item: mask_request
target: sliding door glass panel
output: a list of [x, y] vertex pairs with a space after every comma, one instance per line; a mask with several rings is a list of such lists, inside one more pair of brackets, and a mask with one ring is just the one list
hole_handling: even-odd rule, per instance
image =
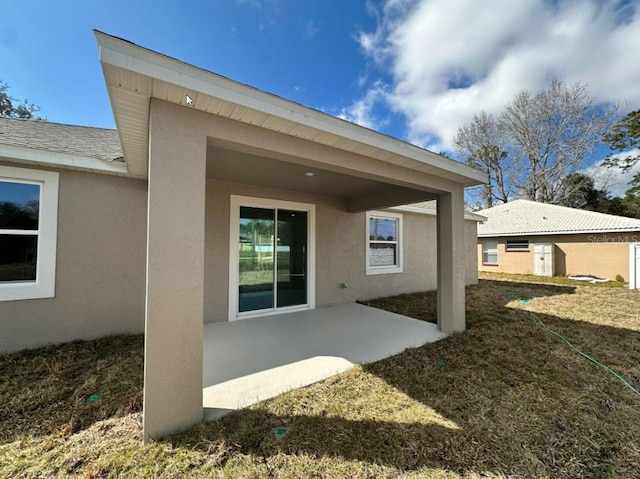
[[275, 209], [271, 209], [247, 207], [240, 207], [239, 232], [239, 312], [253, 311], [274, 308], [274, 246], [275, 224]]
[[277, 308], [283, 307], [307, 304], [307, 212], [301, 211], [278, 209], [277, 238]]

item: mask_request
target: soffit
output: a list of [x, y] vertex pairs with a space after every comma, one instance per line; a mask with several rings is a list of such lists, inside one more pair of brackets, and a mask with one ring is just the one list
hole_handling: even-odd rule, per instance
[[[209, 146], [207, 150], [207, 178], [225, 181], [263, 186], [280, 189], [344, 198], [348, 198], [380, 192], [388, 188], [387, 184], [367, 179], [355, 177], [322, 169], [287, 162], [243, 152], [217, 147]], [[312, 176], [306, 175], [312, 172]]]
[[130, 172], [136, 175], [147, 175], [149, 103], [151, 97], [186, 106], [187, 96], [192, 100], [191, 108], [360, 155], [373, 158], [402, 167], [420, 171], [467, 186], [480, 184], [486, 180], [486, 175], [475, 169], [404, 142], [267, 93], [137, 46], [127, 41], [96, 32], [103, 70], [126, 162]]

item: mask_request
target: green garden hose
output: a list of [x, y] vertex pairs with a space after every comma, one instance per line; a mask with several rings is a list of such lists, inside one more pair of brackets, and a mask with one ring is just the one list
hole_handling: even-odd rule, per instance
[[[620, 381], [630, 390], [636, 395], [640, 396], [640, 392], [634, 387], [623, 377], [615, 371], [573, 345], [566, 337], [550, 328], [533, 312], [527, 309], [526, 311], [539, 323], [541, 327], [554, 336], [560, 339], [576, 352], [588, 360], [599, 366], [611, 375]], [[508, 298], [517, 300], [524, 305], [530, 305], [530, 300], [528, 299], [517, 296], [511, 293], [506, 293], [504, 296]]]

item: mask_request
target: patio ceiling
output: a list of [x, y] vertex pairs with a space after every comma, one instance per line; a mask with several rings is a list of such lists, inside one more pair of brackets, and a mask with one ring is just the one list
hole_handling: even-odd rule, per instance
[[486, 175], [476, 169], [374, 131], [270, 94], [138, 46], [130, 42], [96, 31], [103, 71], [122, 144], [125, 160], [129, 173], [134, 176], [146, 177], [148, 169], [149, 143], [149, 102], [152, 97], [262, 128], [417, 171], [467, 186], [481, 184], [486, 181]]
[[416, 202], [437, 198], [436, 192], [432, 193], [394, 186], [387, 183], [349, 175], [325, 169], [320, 165], [298, 164], [245, 152], [218, 147], [210, 145], [207, 150], [207, 178], [233, 182], [335, 197], [355, 201], [359, 198], [376, 197], [384, 196], [392, 192], [402, 198], [408, 198]]

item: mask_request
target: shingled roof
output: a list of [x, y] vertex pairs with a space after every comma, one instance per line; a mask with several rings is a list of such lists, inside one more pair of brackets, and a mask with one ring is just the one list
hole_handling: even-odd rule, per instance
[[0, 144], [78, 156], [108, 161], [119, 160], [123, 157], [119, 136], [117, 130], [91, 127], [70, 125], [51, 122], [8, 118], [0, 117]]
[[480, 215], [485, 216], [487, 220], [478, 224], [478, 237], [515, 236], [539, 235], [548, 234], [567, 234], [640, 231], [640, 219], [629, 218], [582, 210], [555, 205], [545, 204], [527, 200], [517, 200], [476, 212]]

